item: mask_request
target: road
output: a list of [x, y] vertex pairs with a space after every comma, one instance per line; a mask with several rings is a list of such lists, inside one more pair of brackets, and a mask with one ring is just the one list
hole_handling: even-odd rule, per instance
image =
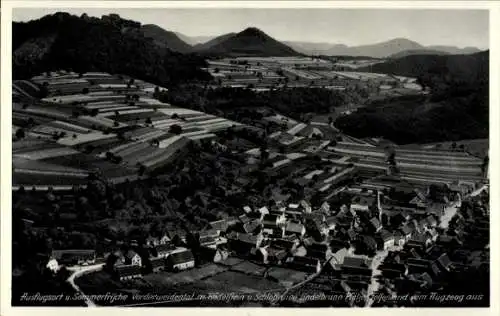
[[[452, 204], [452, 205], [445, 208], [445, 212], [444, 216], [441, 217], [439, 227], [440, 227], [446, 230], [448, 227], [449, 223], [458, 210], [458, 203], [456, 202]], [[470, 193], [470, 194], [464, 197], [463, 200], [468, 199], [466, 198], [476, 196], [478, 195], [483, 191], [487, 189], [488, 189], [488, 185], [483, 185], [483, 186]]]
[[104, 263], [100, 263], [100, 264], [91, 265], [87, 266], [76, 266], [68, 267], [67, 270], [73, 272], [68, 278], [67, 280], [75, 290], [77, 292], [83, 297], [88, 307], [97, 307], [97, 306], [89, 297], [84, 294], [82, 290], [78, 287], [74, 281], [77, 278], [87, 273], [94, 272], [101, 270], [104, 265]]
[[378, 251], [373, 259], [371, 267], [372, 269], [372, 275], [371, 282], [367, 290], [367, 299], [365, 307], [370, 307], [373, 303], [372, 295], [378, 291], [380, 283], [379, 284], [378, 280], [374, 277], [382, 273], [378, 268], [384, 261], [390, 251], [399, 251], [403, 248], [399, 246], [394, 246], [390, 248], [391, 249]]

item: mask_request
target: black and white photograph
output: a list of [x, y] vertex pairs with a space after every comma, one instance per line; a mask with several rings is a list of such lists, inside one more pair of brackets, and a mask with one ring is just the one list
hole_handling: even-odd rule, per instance
[[10, 279], [10, 303], [12, 307], [289, 307], [355, 308], [490, 307], [490, 9], [482, 8], [286, 7], [196, 7], [127, 7], [101, 6], [42, 6], [36, 7], [11, 7], [10, 43], [11, 72], [1, 72], [12, 77], [7, 99], [12, 118], [2, 118], [12, 135], [2, 133], [2, 142], [11, 140], [11, 154], [2, 148], [2, 156], [11, 159], [11, 188], [2, 186], [2, 203], [8, 194], [9, 209], [2, 208], [2, 222], [9, 212], [9, 227], [1, 233], [11, 251], [1, 250], [10, 267], [2, 281]]

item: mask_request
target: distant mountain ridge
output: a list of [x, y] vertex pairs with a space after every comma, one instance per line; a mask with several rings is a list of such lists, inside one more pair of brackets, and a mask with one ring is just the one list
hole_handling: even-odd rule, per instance
[[168, 31], [156, 25], [152, 24], [142, 25], [141, 29], [143, 33], [146, 38], [151, 38], [158, 45], [162, 47], [167, 48], [173, 51], [184, 53], [191, 52], [192, 50], [192, 46], [188, 44], [178, 37], [178, 35], [174, 32]]
[[228, 33], [211, 39], [207, 42], [198, 44], [193, 47], [195, 51], [201, 51], [206, 50], [225, 41], [226, 40], [236, 35], [236, 33]]
[[259, 56], [295, 56], [302, 55], [288, 46], [271, 37], [257, 28], [250, 27], [232, 36], [227, 34], [222, 39], [219, 37], [213, 40], [221, 40], [218, 43], [202, 50], [200, 52], [210, 53], [232, 55]]
[[396, 38], [391, 40], [374, 44], [357, 46], [349, 46], [341, 44], [317, 43], [300, 42], [286, 41], [285, 43], [300, 53], [311, 55], [349, 56], [368, 56], [376, 58], [385, 58], [394, 56], [401, 57], [406, 55], [421, 54], [427, 54], [430, 50], [439, 55], [452, 54], [470, 54], [480, 52], [478, 48], [472, 47], [460, 48], [452, 46], [425, 46], [413, 41], [403, 38]]
[[217, 36], [189, 36], [179, 32], [174, 32], [177, 36], [179, 38], [186, 43], [192, 46], [205, 43], [215, 38]]

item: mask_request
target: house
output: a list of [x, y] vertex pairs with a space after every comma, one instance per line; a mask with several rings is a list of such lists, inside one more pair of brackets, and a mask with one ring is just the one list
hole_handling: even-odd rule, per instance
[[311, 213], [312, 211], [312, 209], [310, 205], [307, 201], [303, 200], [302, 199], [299, 203], [300, 205], [303, 209], [305, 213]]
[[413, 258], [409, 258], [406, 262], [407, 269], [406, 274], [408, 275], [415, 274], [419, 274], [431, 271], [431, 263], [429, 260]]
[[429, 203], [426, 205], [426, 209], [425, 212], [431, 214], [436, 215], [434, 216], [440, 217], [444, 215], [445, 213], [446, 203], [442, 203], [436, 202], [434, 203]]
[[358, 238], [358, 234], [353, 228], [349, 228], [347, 231], [347, 236], [351, 242], [352, 241], [353, 241], [357, 239]]
[[54, 259], [56, 259], [59, 265], [83, 265], [94, 264], [96, 259], [96, 255], [95, 250], [79, 249], [70, 249], [66, 250], [53, 250], [51, 256]]
[[364, 194], [360, 195], [355, 195], [351, 201], [350, 210], [356, 213], [362, 211], [368, 212], [373, 205], [376, 205], [376, 197]]
[[243, 232], [248, 233], [248, 234], [253, 233], [260, 227], [261, 227], [261, 221], [257, 219], [248, 222], [242, 225]]
[[321, 270], [321, 265], [320, 260], [313, 258], [305, 257], [291, 256], [293, 257], [288, 257], [285, 262], [285, 265], [292, 269], [310, 273], [319, 273]]
[[[145, 241], [147, 246], [152, 247], [156, 246], [160, 244], [160, 239], [156, 237], [148, 236]], [[168, 236], [167, 237], [168, 239]]]
[[153, 273], [156, 273], [165, 269], [165, 265], [166, 263], [165, 258], [159, 257], [149, 258], [151, 266], [151, 268]]
[[132, 250], [128, 250], [124, 255], [123, 259], [123, 263], [126, 265], [135, 265], [141, 267], [142, 265], [142, 259], [139, 254]]
[[[226, 232], [226, 231], [228, 228], [228, 224], [226, 220], [217, 220], [219, 221], [214, 221], [209, 223], [211, 227], [211, 229], [215, 230], [218, 233], [216, 234], [220, 234], [222, 232]], [[244, 216], [243, 214], [242, 216]]]
[[320, 211], [328, 213], [330, 212], [330, 206], [328, 202], [326, 200], [325, 203], [324, 201], [320, 207]]
[[171, 243], [164, 243], [166, 244], [161, 244], [155, 247], [156, 252], [158, 257], [164, 258], [168, 256], [170, 253], [176, 249], [175, 245]]
[[378, 245], [377, 241], [373, 236], [369, 235], [363, 235], [361, 238], [361, 239], [363, 243], [366, 248], [366, 250], [370, 252], [375, 253], [378, 247]]
[[197, 254], [197, 258], [200, 264], [204, 263], [215, 262], [220, 262], [225, 260], [229, 257], [229, 253], [226, 249], [220, 248], [200, 247]]
[[339, 222], [339, 221], [336, 216], [331, 216], [327, 218], [326, 219], [326, 223], [330, 231], [335, 230]]
[[219, 236], [219, 234], [218, 230], [214, 229], [210, 229], [208, 230], [204, 230], [199, 232], [200, 239], [206, 237], [210, 237], [215, 238]]
[[405, 240], [405, 242], [409, 240], [412, 236], [413, 232], [412, 228], [408, 225], [404, 225], [400, 227], [400, 231]]
[[175, 271], [180, 271], [195, 267], [195, 259], [193, 253], [189, 250], [185, 250], [185, 251], [174, 253], [168, 256], [167, 259], [167, 266], [170, 270]]
[[379, 232], [382, 228], [382, 226], [378, 218], [374, 217], [372, 218], [371, 218], [369, 222], [370, 224], [371, 230], [372, 228], [375, 232]]
[[314, 220], [319, 222], [322, 223], [326, 221], [326, 217], [325, 214], [319, 211], [315, 211], [310, 213], [304, 214], [304, 218]]
[[262, 222], [265, 227], [267, 225], [272, 226], [276, 226], [284, 224], [285, 220], [285, 218], [284, 214], [276, 215], [278, 214], [267, 214], [265, 215], [264, 216]]
[[251, 207], [249, 206], [244, 206], [243, 209], [246, 214], [251, 213], [252, 211]]
[[243, 215], [238, 216], [239, 221], [243, 224], [245, 224], [249, 222], [250, 220], [251, 222], [251, 218], [250, 218], [245, 214], [241, 214]]
[[[267, 214], [269, 214], [269, 209], [265, 206], [260, 208], [259, 207], [258, 212], [263, 216]], [[262, 216], [261, 219], [263, 218]]]
[[50, 258], [46, 266], [46, 268], [50, 270], [54, 273], [56, 273], [58, 272], [60, 267], [56, 259], [52, 258]]
[[341, 266], [342, 275], [358, 275], [367, 276], [371, 277], [372, 275], [371, 262], [367, 261], [364, 257], [344, 257], [344, 260]]
[[422, 233], [418, 233], [420, 234], [415, 234], [415, 235], [411, 237], [407, 244], [410, 245], [414, 245], [412, 244], [424, 246], [424, 248], [430, 245], [432, 242], [431, 236], [427, 235], [429, 234]]
[[277, 239], [276, 239], [275, 239], [271, 241], [270, 245], [275, 248], [279, 249], [283, 249], [287, 251], [288, 252], [292, 252], [296, 250], [298, 245], [300, 244], [300, 241], [298, 240]]
[[452, 267], [452, 263], [449, 257], [446, 253], [443, 253], [436, 261], [439, 267], [446, 271], [450, 271], [451, 267]]
[[257, 256], [264, 264], [278, 264], [278, 265], [282, 264], [284, 259], [287, 257], [288, 253], [285, 249], [276, 248], [268, 246], [267, 247], [261, 248], [258, 249]]
[[330, 258], [333, 254], [329, 245], [327, 244], [321, 243], [317, 243], [315, 242], [306, 247], [308, 257], [313, 258], [319, 259], [321, 262], [326, 261]]
[[115, 268], [115, 274], [121, 282], [122, 281], [143, 277], [142, 276], [141, 267], [136, 265], [117, 265]]
[[306, 220], [306, 228], [309, 235], [317, 236], [319, 238], [320, 236], [324, 236], [328, 235], [329, 231], [328, 227], [325, 223], [321, 222], [320, 221], [313, 218], [310, 218]]
[[305, 235], [306, 231], [305, 227], [300, 222], [292, 221], [288, 221], [288, 222], [285, 227], [285, 235], [289, 236], [290, 235], [295, 235], [301, 237], [302, 237]]
[[217, 242], [216, 237], [210, 236], [205, 236], [201, 237], [201, 235], [199, 239], [199, 243], [202, 247], [203, 246], [209, 247], [216, 248]]
[[394, 245], [402, 247], [406, 242], [406, 238], [401, 232], [396, 230], [393, 234], [394, 236]]
[[230, 249], [235, 252], [241, 255], [248, 255], [253, 248], [259, 248], [263, 240], [262, 234], [254, 235], [247, 234], [243, 233], [233, 232], [227, 236]]
[[384, 229], [379, 232], [379, 233], [376, 238], [378, 246], [378, 250], [379, 249], [387, 250], [394, 246], [395, 240], [394, 235], [390, 232]]
[[379, 266], [379, 270], [381, 271], [383, 276], [392, 279], [399, 278], [406, 274], [406, 266], [400, 263], [396, 263], [392, 262], [394, 263], [384, 263]]
[[171, 240], [167, 234], [165, 234], [160, 238], [159, 243], [160, 244], [166, 244], [170, 242]]

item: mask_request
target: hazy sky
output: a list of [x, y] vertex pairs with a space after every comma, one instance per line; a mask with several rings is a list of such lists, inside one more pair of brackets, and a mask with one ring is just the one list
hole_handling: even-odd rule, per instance
[[146, 24], [155, 24], [165, 29], [179, 32], [190, 36], [219, 35], [231, 32], [238, 32], [250, 26], [258, 27], [269, 35], [280, 40], [339, 43], [349, 45], [359, 45], [375, 43], [398, 37], [403, 37], [427, 45], [451, 45], [460, 47], [473, 46], [483, 49], [489, 48], [489, 12], [485, 10], [472, 10], [388, 9], [172, 9], [84, 9], [25, 8], [13, 10], [13, 21], [26, 21], [59, 11], [63, 11], [79, 15], [83, 13], [99, 17], [104, 14], [117, 13], [122, 17]]

